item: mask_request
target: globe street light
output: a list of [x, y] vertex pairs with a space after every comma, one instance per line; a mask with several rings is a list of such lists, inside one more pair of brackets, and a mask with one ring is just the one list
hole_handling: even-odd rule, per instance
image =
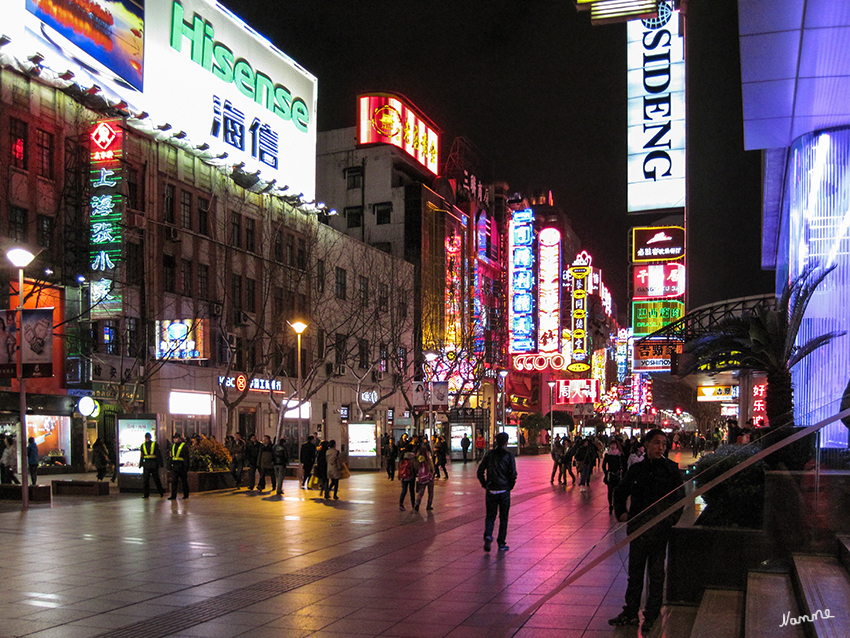
[[300, 444], [302, 440], [301, 399], [302, 385], [301, 343], [302, 334], [307, 327], [307, 324], [301, 321], [296, 321], [292, 323], [287, 322], [297, 334], [297, 388], [296, 401], [298, 432], [298, 443]]
[[21, 470], [22, 504], [22, 511], [28, 510], [29, 504], [29, 475], [27, 459], [27, 451], [26, 400], [25, 380], [23, 376], [22, 349], [24, 294], [24, 268], [29, 265], [40, 251], [33, 252], [23, 246], [13, 246], [7, 250], [6, 257], [18, 270], [18, 293], [17, 320], [18, 324], [17, 337], [17, 379], [19, 384], [20, 408], [19, 451]]

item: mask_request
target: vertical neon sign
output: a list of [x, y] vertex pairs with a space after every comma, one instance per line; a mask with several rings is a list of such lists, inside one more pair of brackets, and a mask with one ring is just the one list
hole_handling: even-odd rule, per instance
[[567, 368], [575, 372], [582, 372], [588, 370], [590, 366], [587, 362], [589, 357], [587, 335], [587, 326], [588, 294], [592, 284], [592, 257], [584, 251], [577, 256], [569, 270], [571, 280], [572, 314], [572, 355], [573, 363]]
[[113, 316], [122, 312], [122, 300], [116, 277], [122, 254], [122, 231], [121, 226], [124, 204], [121, 193], [122, 181], [121, 159], [123, 155], [123, 132], [120, 118], [96, 121], [90, 133], [91, 148], [90, 199], [90, 253], [92, 318]]
[[508, 240], [509, 262], [508, 266], [509, 288], [508, 318], [509, 322], [509, 347], [511, 353], [534, 352], [536, 345], [534, 319], [534, 277], [533, 273], [534, 259], [533, 249], [534, 233], [533, 227], [534, 215], [531, 209], [515, 211], [509, 224]]
[[538, 293], [539, 299], [538, 330], [539, 352], [558, 352], [560, 348], [560, 303], [561, 239], [560, 232], [553, 228], [547, 228], [540, 231], [539, 242]]
[[460, 297], [461, 279], [460, 274], [461, 238], [456, 232], [445, 239], [446, 259], [446, 296], [445, 300], [446, 326], [446, 344], [459, 345], [460, 333]]

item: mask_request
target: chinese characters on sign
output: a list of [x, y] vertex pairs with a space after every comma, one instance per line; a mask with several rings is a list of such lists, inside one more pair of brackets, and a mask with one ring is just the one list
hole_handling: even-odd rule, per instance
[[661, 298], [674, 298], [685, 294], [685, 265], [674, 263], [666, 264], [643, 264], [633, 266], [633, 299]]
[[509, 332], [511, 353], [525, 353], [535, 351], [537, 343], [535, 336], [534, 307], [534, 256], [533, 252], [534, 232], [533, 225], [534, 215], [531, 209], [520, 211], [514, 211], [508, 230], [509, 280]]
[[671, 360], [674, 353], [681, 352], [682, 342], [677, 340], [659, 339], [651, 339], [634, 344], [633, 368], [634, 372], [656, 372], [669, 371], [671, 367]]
[[540, 231], [539, 240], [539, 266], [538, 278], [539, 312], [538, 339], [540, 352], [556, 352], [560, 350], [561, 314], [560, 302], [561, 242], [560, 232], [553, 228], [546, 228]]
[[636, 227], [632, 229], [632, 262], [649, 262], [681, 259], [685, 253], [685, 232], [683, 227], [677, 226], [670, 226], [666, 227]]
[[751, 400], [751, 418], [755, 427], [763, 427], [768, 425], [766, 412], [767, 382], [753, 384]]
[[574, 362], [586, 364], [585, 370], [589, 369], [588, 356], [587, 320], [589, 285], [593, 279], [589, 276], [592, 272], [592, 257], [584, 251], [577, 256], [569, 270], [571, 285], [572, 315], [572, 358]]
[[679, 301], [632, 301], [632, 317], [634, 336], [648, 335], [681, 318], [684, 314], [684, 304]]
[[246, 131], [245, 114], [234, 106], [229, 100], [224, 100], [223, 107], [221, 98], [216, 95], [213, 99], [213, 119], [210, 133], [212, 137], [218, 138], [227, 144], [243, 152], [247, 152], [254, 158], [274, 169], [278, 169], [278, 159], [279, 135], [267, 124], [255, 117]]

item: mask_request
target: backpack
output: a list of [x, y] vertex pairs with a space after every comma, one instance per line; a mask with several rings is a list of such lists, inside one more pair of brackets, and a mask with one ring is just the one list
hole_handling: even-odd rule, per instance
[[408, 459], [402, 459], [399, 464], [398, 469], [398, 475], [399, 479], [404, 480], [409, 480], [413, 478], [413, 469], [411, 461]]

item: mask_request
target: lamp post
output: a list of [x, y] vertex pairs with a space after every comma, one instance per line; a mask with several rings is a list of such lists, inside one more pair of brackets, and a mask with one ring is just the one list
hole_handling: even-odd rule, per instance
[[297, 388], [296, 401], [298, 432], [298, 443], [302, 443], [302, 430], [301, 407], [302, 377], [301, 354], [301, 340], [302, 334], [307, 327], [307, 324], [301, 321], [297, 321], [289, 324], [297, 334]]
[[18, 269], [17, 344], [17, 379], [19, 384], [20, 402], [19, 459], [21, 466], [22, 511], [28, 510], [29, 504], [29, 482], [27, 456], [26, 393], [25, 380], [23, 376], [22, 349], [23, 330], [22, 313], [24, 306], [24, 268], [30, 264], [37, 254], [23, 247], [17, 246], [9, 249], [6, 254], [10, 262]]
[[547, 384], [550, 390], [550, 437], [552, 437], [554, 432], [553, 431], [554, 401], [553, 394], [556, 383], [554, 380], [548, 380]]
[[439, 356], [435, 351], [428, 351], [424, 353], [426, 361], [426, 372], [428, 379], [428, 389], [429, 413], [428, 423], [430, 434], [433, 438], [434, 433], [433, 420], [433, 372], [428, 365], [433, 363]]
[[506, 399], [506, 393], [507, 389], [506, 384], [506, 379], [509, 373], [509, 370], [504, 369], [499, 371], [499, 375], [501, 382], [501, 400], [500, 405], [501, 427], [500, 431], [504, 432], [507, 424]]

